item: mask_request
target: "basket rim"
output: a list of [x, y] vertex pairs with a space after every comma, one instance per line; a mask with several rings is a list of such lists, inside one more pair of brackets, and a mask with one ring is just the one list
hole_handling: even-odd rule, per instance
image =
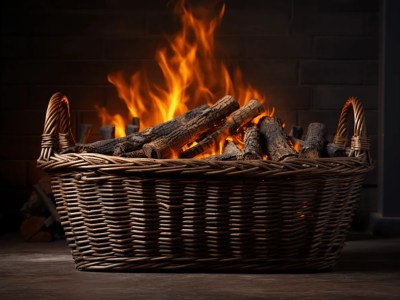
[[272, 176], [276, 177], [287, 176], [312, 175], [357, 175], [366, 173], [374, 168], [374, 164], [367, 161], [363, 156], [355, 157], [343, 157], [310, 159], [298, 158], [288, 159], [280, 162], [268, 160], [226, 161], [220, 161], [192, 159], [164, 159], [142, 158], [127, 158], [91, 153], [69, 153], [67, 154], [55, 154], [48, 160], [38, 160], [38, 167], [47, 172], [52, 172], [75, 171], [84, 172], [95, 171], [106, 174], [119, 174], [123, 173], [127, 174], [136, 175], [152, 174], [157, 175], [176, 175], [217, 177], [222, 176], [228, 176], [232, 177], [243, 176], [247, 178], [263, 178]]

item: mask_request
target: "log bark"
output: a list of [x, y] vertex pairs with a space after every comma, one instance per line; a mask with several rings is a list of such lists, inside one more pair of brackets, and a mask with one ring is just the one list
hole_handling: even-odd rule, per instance
[[320, 157], [326, 143], [326, 136], [327, 132], [325, 124], [316, 122], [310, 123], [308, 127], [306, 136], [304, 140], [304, 144], [301, 149], [299, 156], [302, 158], [315, 159]]
[[276, 161], [281, 161], [287, 159], [296, 157], [297, 155], [295, 151], [291, 146], [282, 127], [281, 122], [277, 118], [271, 117], [265, 117], [260, 120], [259, 125], [259, 129], [261, 134], [262, 140], [262, 144], [264, 147], [269, 159]]
[[115, 136], [115, 126], [111, 125], [104, 125], [100, 127], [100, 133], [102, 137], [103, 140], [113, 139]]
[[230, 135], [234, 134], [239, 128], [250, 121], [255, 117], [262, 113], [265, 109], [263, 105], [256, 100], [250, 100], [246, 105], [236, 111], [232, 113], [224, 125], [194, 146], [181, 153], [180, 158], [192, 158], [198, 155], [211, 148], [217, 147], [219, 141], [224, 140]]
[[292, 137], [296, 139], [301, 139], [303, 134], [303, 128], [301, 126], [295, 125], [293, 125], [289, 133], [289, 137]]
[[147, 157], [154, 158], [172, 158], [174, 154], [178, 157], [182, 147], [195, 141], [204, 132], [215, 125], [231, 113], [239, 108], [239, 105], [233, 97], [229, 96], [225, 96], [203, 112], [202, 114], [192, 119], [184, 125], [164, 136], [144, 145], [143, 149]]
[[141, 132], [134, 133], [125, 137], [120, 138], [96, 141], [97, 142], [86, 144], [78, 144], [72, 147], [66, 149], [61, 153], [80, 153], [84, 152], [91, 153], [96, 153], [108, 155], [113, 155], [116, 145], [127, 142], [129, 145], [128, 151], [134, 151], [140, 149], [143, 145], [168, 133], [180, 127], [188, 122], [192, 119], [202, 114], [208, 107], [208, 105], [201, 105], [171, 120], [146, 129]]
[[246, 160], [261, 160], [262, 158], [262, 150], [260, 140], [260, 133], [257, 127], [255, 126], [250, 126], [245, 130], [244, 141], [244, 148], [243, 159]]
[[346, 149], [334, 143], [328, 143], [326, 146], [326, 151], [329, 157], [346, 157]]

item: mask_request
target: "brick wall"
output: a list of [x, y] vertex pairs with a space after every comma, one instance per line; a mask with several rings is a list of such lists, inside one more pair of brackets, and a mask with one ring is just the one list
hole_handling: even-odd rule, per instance
[[[165, 34], [172, 34], [179, 29], [179, 23], [164, 0], [137, 1], [119, 0], [82, 0], [78, 1], [22, 0], [2, 2], [1, 31], [1, 69], [0, 138], [2, 145], [0, 152], [1, 187], [0, 220], [2, 227], [17, 226], [19, 209], [29, 194], [31, 185], [36, 183], [41, 174], [34, 166], [40, 151], [40, 140], [47, 103], [53, 92], [62, 91], [70, 98], [74, 131], [76, 122], [92, 123], [98, 129], [100, 121], [94, 108], [95, 103], [116, 110], [121, 109], [115, 90], [107, 81], [107, 74], [117, 70], [136, 71], [144, 65], [154, 70], [153, 54], [156, 48], [163, 43]], [[299, 124], [305, 127], [310, 121], [324, 121], [332, 134], [336, 127], [339, 110], [348, 96], [359, 96], [365, 105], [368, 131], [372, 139], [372, 156], [376, 158], [377, 115], [378, 103], [378, 53], [379, 5], [378, 0], [280, 0], [226, 0], [226, 12], [217, 34], [217, 40], [225, 49], [220, 55], [232, 68], [236, 63], [240, 66], [246, 79], [267, 96], [271, 106], [275, 106], [277, 113], [288, 125]], [[376, 208], [376, 171], [368, 176], [359, 215]]]

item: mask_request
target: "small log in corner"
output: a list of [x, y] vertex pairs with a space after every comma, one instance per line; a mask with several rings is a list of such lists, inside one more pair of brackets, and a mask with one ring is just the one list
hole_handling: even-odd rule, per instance
[[259, 125], [259, 129], [261, 134], [262, 139], [262, 143], [269, 158], [274, 161], [281, 161], [287, 159], [296, 157], [297, 155], [295, 151], [291, 146], [282, 127], [281, 123], [278, 118], [272, 117], [263, 117], [260, 121]]

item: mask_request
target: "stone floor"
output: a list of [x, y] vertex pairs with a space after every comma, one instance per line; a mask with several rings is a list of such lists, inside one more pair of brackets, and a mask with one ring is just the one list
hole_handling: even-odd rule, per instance
[[83, 299], [87, 300], [118, 299], [314, 299], [335, 299], [400, 299], [400, 239], [379, 239], [355, 240], [347, 242], [343, 255], [335, 271], [326, 273], [302, 274], [190, 273], [118, 273], [83, 272], [75, 270], [69, 250], [63, 240], [50, 243], [25, 243], [16, 235], [0, 236], [0, 300], [11, 299]]

